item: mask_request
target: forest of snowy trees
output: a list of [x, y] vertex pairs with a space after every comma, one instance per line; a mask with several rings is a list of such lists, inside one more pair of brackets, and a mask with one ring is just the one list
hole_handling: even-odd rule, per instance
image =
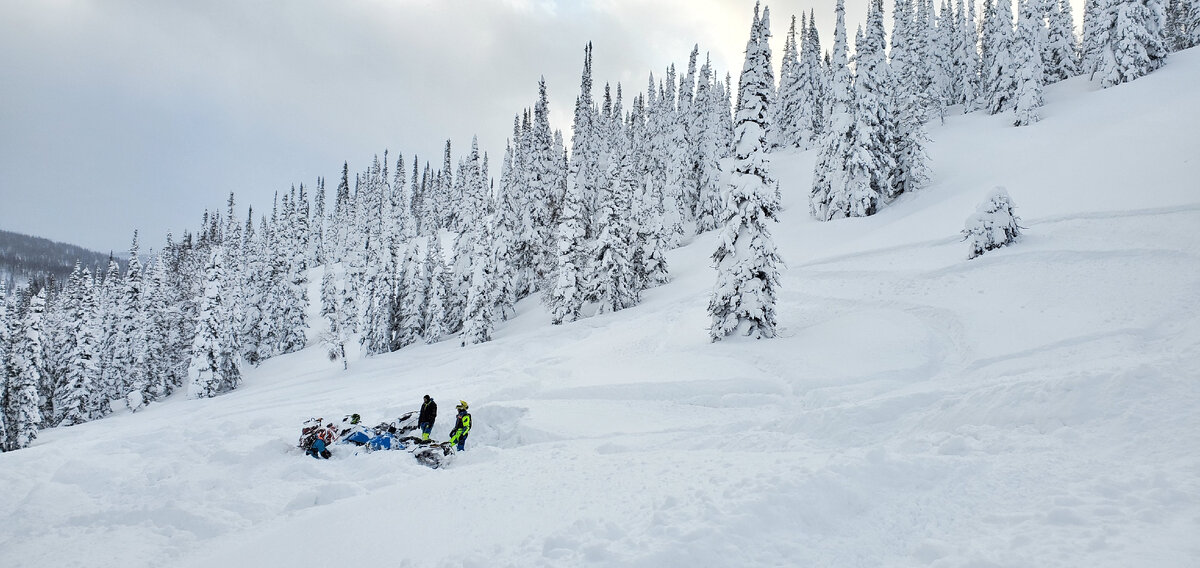
[[[815, 149], [818, 153], [808, 208], [818, 221], [874, 214], [901, 195], [919, 189], [930, 177], [924, 125], [952, 110], [1011, 113], [1017, 127], [1038, 121], [1043, 85], [1083, 74], [1105, 87], [1136, 79], [1160, 67], [1169, 52], [1200, 44], [1200, 0], [1087, 0], [1079, 36], [1068, 0], [1022, 0], [1015, 8], [1010, 0], [956, 1], [895, 0], [888, 38], [882, 0], [873, 0], [850, 48], [842, 0], [838, 0], [832, 47], [823, 50], [812, 13], [791, 19], [779, 67], [772, 63], [769, 9], [756, 7], [737, 89], [695, 47], [684, 66], [649, 75], [644, 93], [606, 83], [594, 99], [591, 45], [586, 46], [570, 139], [550, 124], [547, 87], [540, 81], [532, 107], [517, 112], [496, 180], [476, 142], [456, 157], [449, 140], [439, 162], [384, 152], [363, 171], [352, 173], [347, 163], [330, 193], [323, 178], [278, 196], [267, 215], [240, 214], [231, 193], [224, 209], [205, 212], [199, 227], [145, 255], [135, 231], [125, 270], [114, 261], [100, 274], [78, 265], [65, 283], [0, 292], [0, 449], [26, 448], [41, 428], [79, 424], [125, 408], [134, 411], [181, 390], [191, 397], [211, 397], [238, 387], [243, 367], [320, 342], [345, 366], [347, 344], [355, 340], [366, 355], [392, 352], [413, 344], [452, 340], [464, 346], [488, 341], [522, 298], [538, 296], [555, 325], [635, 306], [644, 290], [670, 280], [665, 252], [706, 231], [721, 230], [713, 260], [718, 274], [709, 308], [713, 341], [731, 334], [773, 337], [779, 262], [766, 221], [776, 219], [781, 190], [770, 174], [769, 151]], [[324, 336], [310, 338], [309, 304], [319, 307]]]

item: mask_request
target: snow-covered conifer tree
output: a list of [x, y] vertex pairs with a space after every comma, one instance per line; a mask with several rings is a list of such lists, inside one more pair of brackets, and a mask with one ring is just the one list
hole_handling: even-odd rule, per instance
[[815, 218], [822, 221], [853, 216], [868, 216], [874, 214], [882, 197], [879, 188], [879, 172], [885, 171], [881, 162], [876, 138], [880, 133], [875, 121], [864, 121], [864, 109], [857, 103], [857, 92], [852, 85], [848, 66], [843, 3], [839, 0], [832, 65], [834, 73], [831, 93], [833, 105], [827, 131], [814, 171], [813, 184], [810, 195], [810, 211]]
[[1107, 41], [1111, 27], [1111, 19], [1109, 15], [1109, 3], [1114, 0], [1085, 0], [1082, 27], [1080, 51], [1080, 73], [1093, 77], [1100, 64], [1103, 44]]
[[339, 314], [343, 304], [342, 295], [344, 293], [335, 276], [333, 264], [325, 264], [323, 272], [321, 291], [321, 315], [327, 322], [328, 330], [324, 338], [328, 356], [331, 361], [339, 359], [343, 360], [343, 368], [347, 368], [345, 345], [347, 338], [342, 326], [342, 318]]
[[[713, 259], [716, 263], [717, 277], [708, 310], [711, 317], [710, 337], [714, 342], [735, 333], [757, 338], [770, 338], [776, 335], [775, 307], [779, 257], [765, 221], [775, 218], [776, 202], [771, 195], [776, 183], [770, 174], [766, 154], [767, 119], [770, 85], [767, 80], [770, 65], [769, 30], [769, 12], [765, 9], [760, 19], [757, 3], [740, 78], [734, 149], [734, 163], [727, 197], [726, 218]], [[841, 22], [842, 0], [838, 0], [839, 22]], [[844, 47], [844, 24], [842, 24], [842, 43]]]
[[986, 71], [985, 83], [989, 114], [996, 114], [1013, 109], [1016, 101], [1017, 79], [1017, 67], [1013, 54], [1013, 31], [1012, 0], [996, 0], [993, 16], [985, 22], [989, 32], [984, 36], [992, 42], [987, 46], [990, 57], [990, 65]]
[[670, 278], [665, 255], [668, 245], [663, 224], [663, 196], [652, 175], [646, 173], [642, 177], [635, 200], [635, 212], [636, 226], [633, 246], [638, 248], [640, 263], [639, 272], [642, 288], [654, 287], [668, 282]]
[[99, 357], [100, 380], [95, 389], [96, 399], [96, 418], [106, 415], [111, 412], [109, 401], [123, 398], [124, 394], [121, 390], [122, 380], [121, 367], [114, 360], [114, 355], [117, 351], [118, 331], [120, 323], [122, 283], [119, 266], [115, 259], [110, 259], [106, 272], [97, 294], [99, 330], [100, 345], [97, 350]]
[[147, 387], [143, 392], [144, 400], [148, 402], [158, 400], [170, 394], [176, 385], [173, 375], [171, 357], [171, 300], [168, 287], [167, 258], [166, 253], [160, 252], [146, 271], [144, 305], [146, 333], [145, 355], [147, 379]]
[[1079, 49], [1074, 31], [1070, 0], [1048, 0], [1050, 19], [1048, 23], [1047, 42], [1043, 47], [1042, 56], [1045, 81], [1051, 83], [1079, 75], [1080, 71], [1078, 57]]
[[976, 20], [975, 4], [973, 0], [968, 2], [967, 14], [962, 23], [959, 33], [960, 39], [958, 57], [960, 65], [962, 96], [965, 112], [979, 108], [980, 82], [980, 60], [978, 48], [978, 36]]
[[42, 354], [44, 346], [42, 334], [42, 327], [46, 304], [46, 292], [44, 288], [30, 299], [24, 315], [12, 332], [13, 338], [9, 352], [11, 374], [7, 384], [8, 411], [9, 449], [27, 448], [36, 438], [43, 420], [38, 386], [42, 380]]
[[637, 268], [633, 262], [632, 229], [629, 224], [635, 172], [633, 157], [627, 143], [616, 145], [617, 149], [623, 149], [620, 161], [613, 169], [609, 190], [604, 193], [600, 211], [599, 232], [590, 252], [588, 298], [598, 303], [598, 314], [618, 311], [636, 305], [640, 298], [636, 275]]
[[402, 275], [398, 284], [403, 301], [400, 307], [401, 317], [401, 325], [397, 341], [401, 348], [415, 343], [424, 336], [424, 308], [429, 287], [428, 275], [424, 273], [423, 253], [418, 245], [419, 241], [409, 242], [401, 269]]
[[1042, 63], [1040, 39], [1041, 35], [1041, 18], [1037, 0], [1020, 0], [1020, 8], [1017, 31], [1012, 50], [1015, 61], [1017, 84], [1015, 94], [1015, 118], [1014, 125], [1019, 126], [1029, 125], [1040, 120], [1039, 111], [1043, 104], [1042, 88], [1044, 77]]
[[9, 447], [10, 434], [9, 427], [8, 386], [10, 382], [12, 373], [10, 353], [11, 354], [9, 304], [4, 279], [0, 277], [0, 452], [8, 451]]
[[[866, 31], [856, 50], [856, 77], [854, 83], [855, 116], [856, 122], [854, 128], [858, 141], [869, 157], [866, 164], [870, 187], [869, 194], [859, 198], [869, 200], [864, 204], [862, 213], [871, 214], [881, 199], [893, 195], [890, 179], [897, 167], [894, 146], [902, 141], [898, 121], [892, 108], [893, 100], [888, 95], [894, 84], [886, 59], [885, 48], [886, 42], [882, 0], [873, 0], [869, 6]], [[850, 216], [860, 216], [852, 211]]]
[[114, 347], [113, 364], [117, 369], [121, 380], [118, 393], [124, 398], [127, 407], [135, 411], [141, 408], [145, 403], [145, 394], [148, 384], [146, 353], [146, 336], [148, 319], [144, 310], [144, 286], [140, 259], [138, 238], [135, 230], [131, 247], [128, 267], [124, 281], [124, 287], [119, 305], [120, 309], [116, 343]]
[[192, 346], [192, 353], [188, 371], [189, 375], [188, 398], [209, 398], [236, 388], [241, 378], [236, 362], [238, 356], [230, 342], [231, 334], [228, 328], [229, 315], [225, 297], [225, 275], [223, 265], [226, 260], [224, 250], [219, 246], [213, 248], [205, 267], [204, 280], [204, 294], [199, 303], [199, 320]]
[[497, 222], [494, 213], [481, 219], [480, 227], [481, 233], [475, 238], [471, 261], [472, 274], [463, 319], [463, 329], [460, 336], [462, 346], [471, 345], [490, 341], [494, 330], [499, 290], [497, 288], [498, 280], [496, 270], [497, 252], [490, 246]]
[[[704, 109], [705, 118], [697, 128], [699, 139], [697, 164], [699, 168], [700, 192], [696, 215], [696, 231], [699, 233], [717, 229], [724, 218], [723, 210], [724, 202], [721, 192], [721, 174], [720, 159], [724, 157], [726, 145], [722, 139], [721, 116], [723, 102], [713, 81], [711, 65], [708, 59], [700, 71], [696, 105]], [[801, 113], [794, 117], [798, 129], [803, 118]], [[655, 193], [662, 194], [662, 184], [655, 182]], [[661, 225], [664, 219], [660, 218], [655, 221]]]
[[92, 413], [92, 396], [99, 373], [96, 364], [96, 353], [97, 341], [93, 318], [95, 307], [90, 272], [77, 264], [69, 279], [67, 288], [64, 292], [67, 301], [64, 305], [66, 312], [70, 347], [67, 353], [67, 369], [61, 386], [55, 390], [55, 408], [57, 423], [64, 427], [89, 421]]
[[1109, 87], [1134, 80], [1161, 67], [1168, 53], [1165, 40], [1165, 14], [1161, 0], [1108, 0], [1107, 9], [1099, 29], [1101, 36], [1096, 42], [1099, 54], [1093, 79], [1098, 80], [1103, 87]]
[[799, 48], [796, 32], [796, 18], [792, 16], [791, 23], [785, 42], [781, 63], [778, 92], [774, 108], [773, 129], [771, 133], [771, 148], [801, 148], [800, 132], [801, 128], [799, 121], [802, 113], [799, 107], [804, 98], [803, 88], [808, 87], [800, 82], [807, 77], [802, 76], [799, 55]]
[[586, 294], [585, 270], [587, 259], [586, 225], [583, 219], [583, 204], [582, 187], [576, 183], [570, 183], [560, 213], [556, 242], [557, 248], [556, 265], [551, 285], [545, 298], [546, 306], [551, 316], [552, 323], [557, 324], [574, 321], [579, 318]]
[[989, 194], [986, 200], [978, 206], [977, 211], [968, 218], [962, 231], [963, 239], [967, 241], [969, 246], [968, 259], [972, 259], [988, 251], [1013, 243], [1019, 238], [1021, 228], [1019, 224], [1020, 218], [1015, 215], [1013, 203], [1006, 190], [1001, 187], [996, 187]]
[[425, 273], [428, 277], [428, 286], [427, 299], [424, 307], [425, 313], [423, 335], [425, 342], [430, 344], [438, 342], [447, 334], [446, 315], [447, 305], [450, 301], [451, 286], [449, 274], [453, 274], [446, 269], [445, 256], [440, 241], [435, 233], [429, 240], [425, 257]]

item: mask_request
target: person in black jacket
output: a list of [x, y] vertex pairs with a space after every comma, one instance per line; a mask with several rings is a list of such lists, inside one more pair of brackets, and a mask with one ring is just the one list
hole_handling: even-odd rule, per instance
[[437, 409], [436, 403], [429, 395], [425, 395], [418, 419], [418, 424], [422, 432], [422, 439], [428, 440], [434, 423], [436, 419]]

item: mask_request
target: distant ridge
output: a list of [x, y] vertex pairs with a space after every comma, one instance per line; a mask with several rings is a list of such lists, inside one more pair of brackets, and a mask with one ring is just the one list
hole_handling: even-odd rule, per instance
[[[61, 283], [68, 277], [77, 261], [83, 266], [95, 272], [97, 268], [104, 270], [107, 266], [111, 253], [102, 253], [90, 250], [74, 245], [52, 241], [48, 239], [4, 230], [0, 230], [0, 277], [9, 293], [32, 280], [43, 282], [49, 277]], [[126, 259], [114, 256], [124, 269]]]

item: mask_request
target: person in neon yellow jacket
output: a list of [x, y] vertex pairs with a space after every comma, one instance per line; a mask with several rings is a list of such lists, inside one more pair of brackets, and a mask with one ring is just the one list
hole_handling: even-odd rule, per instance
[[456, 444], [456, 450], [463, 451], [465, 443], [471, 427], [471, 416], [467, 411], [468, 405], [466, 401], [461, 401], [455, 408], [458, 410], [456, 423], [450, 434], [450, 442]]

